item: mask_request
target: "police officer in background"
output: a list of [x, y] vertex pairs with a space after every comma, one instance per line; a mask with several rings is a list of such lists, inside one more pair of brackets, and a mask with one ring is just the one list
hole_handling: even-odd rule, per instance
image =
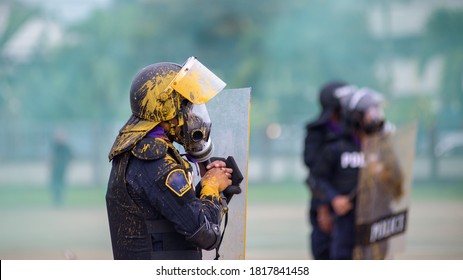
[[309, 217], [312, 230], [310, 240], [313, 258], [316, 259], [330, 259], [329, 253], [331, 236], [332, 222], [329, 202], [325, 198], [317, 185], [317, 180], [312, 171], [318, 160], [319, 160], [320, 152], [327, 143], [336, 138], [343, 132], [343, 127], [341, 121], [341, 108], [340, 99], [350, 92], [351, 87], [344, 82], [340, 81], [330, 81], [321, 88], [319, 95], [319, 100], [322, 110], [318, 118], [307, 124], [306, 129], [306, 135], [304, 149], [304, 162], [309, 171], [309, 175], [306, 182], [311, 192], [311, 197], [309, 213]]
[[366, 88], [354, 89], [353, 93], [340, 101], [347, 130], [330, 141], [322, 150], [316, 165], [313, 169], [313, 174], [317, 179], [317, 185], [329, 203], [333, 216], [330, 250], [330, 259], [352, 259], [355, 242], [355, 198], [359, 177], [359, 171], [364, 165], [364, 156], [361, 150], [362, 139], [383, 130], [384, 124], [384, 115], [379, 109], [380, 97], [376, 92]]
[[[204, 164], [212, 152], [212, 146], [209, 136], [211, 125], [205, 104], [226, 85], [194, 57], [190, 57], [183, 66], [173, 63], [160, 63], [149, 65], [138, 72], [133, 80], [130, 91], [130, 102], [132, 115], [120, 131], [109, 154], [112, 167], [107, 190], [106, 199], [113, 254], [115, 259], [202, 259], [201, 249], [211, 250], [217, 247], [221, 238], [220, 223], [225, 210], [220, 195], [231, 183], [231, 170], [221, 161]], [[201, 190], [196, 194], [193, 184], [192, 167], [174, 146], [173, 141], [183, 146], [190, 160], [200, 161], [202, 178], [197, 188]]]

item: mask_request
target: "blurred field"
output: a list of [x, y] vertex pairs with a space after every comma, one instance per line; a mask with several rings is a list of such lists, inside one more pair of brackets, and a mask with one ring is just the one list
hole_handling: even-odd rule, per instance
[[[407, 239], [406, 251], [395, 257], [397, 259], [438, 260], [463, 259], [463, 186], [454, 185], [434, 187], [424, 186], [413, 190]], [[283, 197], [283, 203], [273, 203], [265, 202], [262, 198], [264, 192], [263, 188], [251, 195], [257, 202], [249, 204], [248, 225], [248, 234], [247, 259], [311, 259], [308, 240], [310, 229], [306, 221], [307, 213], [306, 192], [298, 190], [298, 196], [295, 195], [293, 200]]]
[[[14, 187], [1, 186], [0, 191], [0, 259], [112, 259], [104, 199], [104, 188], [71, 187], [66, 196], [66, 205], [60, 209], [52, 208], [48, 190], [38, 187]], [[308, 194], [304, 186], [297, 184], [285, 185], [251, 185], [249, 189], [247, 235], [247, 259], [310, 259], [308, 244], [309, 229], [306, 220]], [[400, 259], [463, 259], [463, 184], [437, 185], [415, 186], [413, 190], [406, 251], [395, 258]]]

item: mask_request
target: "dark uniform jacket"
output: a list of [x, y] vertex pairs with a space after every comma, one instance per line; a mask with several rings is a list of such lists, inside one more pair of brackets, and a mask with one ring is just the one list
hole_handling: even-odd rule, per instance
[[317, 186], [323, 193], [326, 199], [325, 203], [331, 203], [334, 197], [338, 195], [351, 195], [354, 206], [352, 210], [342, 216], [335, 215], [333, 221], [333, 228], [331, 232], [331, 239], [329, 247], [329, 257], [332, 259], [351, 259], [355, 240], [355, 232], [354, 228], [355, 222], [355, 198], [358, 181], [359, 172], [364, 162], [363, 155], [360, 150], [360, 143], [349, 135], [342, 135], [328, 143], [322, 150], [320, 157], [313, 169], [314, 176], [317, 178]]
[[311, 209], [316, 209], [322, 202], [326, 200], [326, 197], [322, 191], [318, 186], [316, 177], [313, 171], [319, 158], [321, 158], [321, 153], [325, 145], [326, 145], [336, 139], [342, 134], [342, 126], [329, 123], [320, 124], [319, 122], [315, 121], [306, 125], [306, 133], [304, 149], [304, 162], [309, 171], [309, 175], [306, 181], [307, 185], [309, 186], [312, 193]]
[[106, 198], [113, 253], [115, 259], [201, 259], [201, 249], [211, 250], [217, 245], [220, 234], [219, 226], [223, 212], [219, 197], [215, 195], [203, 195], [198, 198], [192, 185], [192, 169], [189, 163], [183, 159], [173, 145], [167, 139], [146, 137], [130, 150], [114, 157]]
[[364, 164], [364, 157], [360, 147], [360, 142], [355, 139], [351, 134], [343, 134], [333, 139], [321, 150], [320, 157], [313, 169], [312, 168], [313, 174], [317, 179], [317, 184], [327, 201], [325, 202], [331, 202], [334, 197], [338, 195], [352, 195], [354, 198], [358, 180], [359, 170]]

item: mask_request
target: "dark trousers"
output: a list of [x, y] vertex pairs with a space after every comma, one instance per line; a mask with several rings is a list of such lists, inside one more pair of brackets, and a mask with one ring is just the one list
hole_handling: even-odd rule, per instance
[[330, 251], [330, 255], [331, 259], [339, 260], [348, 259], [352, 259], [353, 250], [355, 241], [355, 211], [352, 210], [347, 214], [343, 216], [336, 216], [334, 220], [333, 230], [332, 235], [332, 241]]
[[315, 260], [326, 260], [330, 259], [330, 254], [331, 234], [326, 233], [321, 230], [318, 223], [317, 219], [317, 215], [316, 206], [315, 208], [312, 201], [309, 213], [310, 223], [312, 227], [312, 231], [310, 237], [312, 255]]

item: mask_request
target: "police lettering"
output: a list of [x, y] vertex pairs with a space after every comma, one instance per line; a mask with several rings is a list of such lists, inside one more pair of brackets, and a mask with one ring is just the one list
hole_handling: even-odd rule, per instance
[[360, 168], [364, 166], [364, 162], [365, 162], [363, 153], [359, 152], [343, 152], [341, 156], [341, 167], [344, 168], [349, 168], [347, 167], [354, 168]]
[[370, 234], [370, 243], [371, 243], [385, 239], [397, 234], [401, 233], [405, 231], [405, 213], [400, 213], [400, 214], [390, 217], [381, 220], [372, 224]]

